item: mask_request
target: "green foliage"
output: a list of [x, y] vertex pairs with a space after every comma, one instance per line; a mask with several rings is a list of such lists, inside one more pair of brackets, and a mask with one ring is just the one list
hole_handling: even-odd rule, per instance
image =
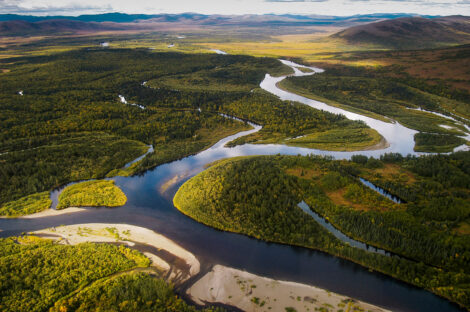
[[[317, 237], [315, 221], [303, 218], [303, 212], [296, 206], [300, 199], [300, 193], [293, 194], [293, 190], [299, 190], [299, 185], [295, 178], [281, 172], [268, 161], [264, 161], [264, 157], [254, 159], [250, 158], [234, 162], [222, 163], [215, 165], [207, 170], [203, 174], [197, 175], [179, 189], [174, 199], [175, 206], [184, 213], [189, 215], [200, 222], [225, 230], [244, 233], [259, 238], [268, 238], [274, 241], [288, 241], [294, 243], [297, 239], [297, 231], [301, 230], [311, 233], [311, 237]], [[272, 196], [266, 197], [266, 190], [270, 190]]]
[[418, 133], [414, 135], [415, 145], [414, 150], [418, 152], [441, 153], [452, 152], [455, 147], [465, 144], [466, 140], [462, 138], [450, 135], [446, 135], [429, 133]]
[[36, 137], [30, 141], [26, 139], [10, 140], [7, 148], [16, 149], [0, 156], [0, 203], [21, 197], [27, 194], [45, 191], [71, 181], [95, 178], [103, 176], [111, 169], [124, 166], [126, 162], [136, 158], [147, 151], [147, 146], [139, 142], [99, 132], [82, 132], [70, 134], [45, 136]]
[[[244, 234], [265, 240], [303, 246], [321, 250], [343, 257], [442, 295], [466, 307], [470, 306], [469, 288], [470, 276], [470, 237], [454, 235], [451, 228], [470, 214], [468, 185], [470, 152], [442, 156], [414, 157], [399, 158], [393, 155], [386, 155], [380, 160], [355, 157], [354, 161], [336, 161], [326, 158], [311, 156], [305, 157], [299, 156], [253, 157], [219, 162], [183, 184], [174, 197], [174, 204], [179, 210], [200, 222], [220, 229]], [[380, 255], [353, 248], [334, 237], [300, 209], [296, 204], [304, 199], [314, 211], [327, 218], [337, 228], [350, 237], [404, 256], [400, 257]], [[407, 194], [408, 203], [398, 205], [361, 184], [354, 175], [359, 175], [395, 194]], [[403, 177], [394, 173], [391, 169], [403, 171], [414, 178], [407, 182], [406, 187], [401, 186]], [[434, 189], [427, 189], [425, 185], [434, 185]], [[297, 176], [286, 174], [297, 171]], [[438, 206], [442, 212], [436, 214]], [[296, 167], [302, 170], [293, 171]]]
[[417, 174], [435, 181], [442, 185], [442, 188], [430, 186], [430, 191], [441, 190], [445, 188], [461, 188], [470, 189], [470, 153], [466, 152], [459, 152], [449, 155], [427, 155], [419, 157], [407, 157], [405, 160], [404, 166]]
[[358, 150], [378, 144], [383, 139], [377, 131], [369, 128], [364, 128], [364, 126], [357, 123], [353, 125], [347, 125], [343, 128], [330, 130], [311, 134], [289, 140], [284, 142], [288, 145], [300, 146], [304, 147], [321, 149], [345, 151], [354, 150]]
[[386, 198], [371, 190], [361, 185], [354, 183], [356, 184], [348, 184], [345, 189], [345, 193], [344, 193], [343, 197], [348, 200], [352, 203], [361, 204], [366, 206], [370, 209], [375, 209], [379, 208], [384, 209], [393, 209], [395, 205]]
[[55, 311], [59, 312], [66, 311], [124, 311], [129, 312], [133, 311], [140, 312], [152, 311], [181, 312], [193, 312], [197, 311], [210, 312], [224, 311], [222, 309], [212, 308], [197, 310], [194, 306], [190, 306], [175, 295], [173, 287], [161, 279], [157, 279], [147, 274], [141, 273], [133, 273], [119, 276], [95, 283], [91, 286], [78, 293], [70, 298], [59, 301], [55, 305], [50, 311]]
[[[0, 204], [26, 195], [50, 189], [71, 181], [103, 177], [110, 171], [121, 167], [147, 150], [146, 144], [153, 144], [157, 151], [160, 145], [175, 143], [192, 143], [191, 154], [215, 143], [211, 131], [235, 132], [247, 128], [239, 123], [205, 111], [201, 113], [196, 110], [201, 104], [210, 105], [240, 98], [244, 93], [207, 91], [184, 92], [167, 89], [153, 89], [140, 85], [145, 81], [176, 74], [211, 71], [217, 67], [229, 66], [236, 74], [249, 69], [252, 74], [243, 77], [244, 84], [257, 85], [267, 71], [284, 66], [275, 59], [258, 59], [250, 57], [164, 53], [153, 53], [147, 50], [104, 50], [85, 49], [47, 56], [19, 58], [10, 72], [0, 77], [0, 176]], [[122, 93], [128, 100], [146, 106], [145, 110], [121, 103], [118, 97]], [[185, 156], [188, 152], [175, 150], [168, 161]], [[24, 97], [18, 94], [19, 89], [24, 91]], [[147, 166], [134, 171], [144, 170]]]
[[363, 165], [368, 168], [378, 168], [383, 167], [383, 163], [379, 160], [372, 157], [368, 157], [363, 155], [354, 155], [351, 157], [351, 161], [355, 163]]
[[[280, 142], [291, 145], [291, 141], [285, 139], [313, 133], [321, 132], [315, 138], [305, 142], [301, 141], [297, 142], [293, 140], [292, 144], [309, 147], [314, 140], [315, 147], [330, 149], [338, 149], [333, 144], [339, 142], [340, 146], [351, 143], [357, 142], [369, 144], [374, 144], [381, 138], [373, 129], [370, 133], [366, 125], [360, 122], [348, 120], [343, 116], [317, 110], [311, 108], [303, 104], [293, 102], [281, 101], [275, 97], [262, 91], [252, 93], [248, 96], [233, 102], [223, 107], [223, 112], [235, 116], [263, 125], [262, 130], [249, 136], [242, 137], [232, 142], [231, 145], [240, 144], [250, 142], [267, 143]], [[344, 138], [346, 131], [352, 132], [354, 135]], [[330, 141], [333, 136], [334, 140]]]
[[[200, 70], [188, 73], [164, 76], [148, 82], [149, 86], [156, 88], [160, 88], [175, 89], [187, 91], [213, 91], [236, 92], [244, 91], [248, 92], [254, 88], [258, 87], [260, 81], [263, 79], [266, 72], [285, 72], [284, 68], [275, 59], [267, 58], [259, 58], [255, 59], [244, 56], [238, 57], [239, 63], [233, 62], [233, 57], [221, 58], [221, 65], [215, 68], [201, 68]], [[240, 63], [243, 63], [243, 68], [240, 68]]]
[[52, 202], [49, 197], [49, 192], [43, 192], [26, 196], [14, 201], [9, 202], [3, 205], [0, 209], [0, 215], [10, 217], [14, 217], [31, 214], [42, 211], [47, 209], [51, 206]]
[[[210, 146], [223, 137], [248, 128], [245, 124], [220, 116], [220, 112], [255, 121], [264, 126], [260, 136], [248, 140], [273, 140], [344, 127], [363, 129], [364, 125], [349, 121], [343, 117], [318, 111], [305, 106], [282, 101], [258, 89], [259, 84], [266, 74], [286, 73], [286, 66], [273, 58], [257, 58], [238, 55], [155, 53], [145, 49], [100, 49], [88, 48], [45, 56], [10, 58], [11, 71], [0, 76], [0, 183], [0, 205], [27, 195], [49, 190], [69, 182], [115, 175], [131, 175], [163, 163], [196, 153]], [[128, 162], [145, 153], [150, 143], [156, 151], [130, 168], [119, 170]], [[117, 95], [123, 95], [128, 102], [143, 105], [145, 109], [121, 103]], [[22, 89], [24, 96], [17, 94]]]
[[92, 207], [99, 207], [103, 206], [110, 207], [115, 207], [124, 205], [128, 199], [119, 187], [115, 186], [114, 181], [110, 180], [94, 180], [79, 183], [66, 187], [59, 196], [59, 201], [56, 209], [62, 209], [75, 206], [76, 207], [81, 207], [85, 206]]
[[346, 177], [342, 176], [339, 172], [334, 171], [326, 173], [321, 179], [320, 182], [323, 188], [328, 191], [333, 191], [344, 187], [349, 184], [349, 179]]
[[0, 310], [5, 311], [47, 311], [58, 300], [76, 290], [107, 276], [142, 265], [148, 265], [148, 258], [135, 251], [129, 251], [123, 252], [122, 248], [107, 244], [97, 244], [87, 243], [76, 245], [62, 245], [56, 244], [49, 240], [26, 240], [18, 238], [19, 245], [14, 238], [0, 239], [1, 252], [0, 263]]

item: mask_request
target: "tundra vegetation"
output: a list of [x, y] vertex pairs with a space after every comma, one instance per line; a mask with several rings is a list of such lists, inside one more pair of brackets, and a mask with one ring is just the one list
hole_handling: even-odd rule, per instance
[[[354, 156], [351, 161], [338, 161], [327, 157], [311, 156], [260, 156], [221, 161], [189, 180], [179, 189], [174, 198], [174, 204], [182, 212], [198, 221], [218, 229], [245, 234], [262, 240], [301, 246], [321, 250], [352, 261], [436, 293], [467, 308], [470, 307], [470, 266], [470, 238], [468, 231], [470, 212], [470, 152], [460, 152], [455, 154], [417, 157], [404, 157], [398, 154], [386, 154], [380, 159]], [[325, 218], [341, 231], [352, 238], [392, 252], [392, 257], [354, 248], [336, 238], [296, 205], [303, 199], [313, 211]], [[398, 204], [363, 185], [357, 178], [363, 178], [401, 198], [406, 203]]]

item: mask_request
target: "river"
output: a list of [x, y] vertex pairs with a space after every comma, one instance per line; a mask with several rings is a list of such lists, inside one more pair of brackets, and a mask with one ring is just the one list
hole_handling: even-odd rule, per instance
[[[33, 219], [0, 219], [0, 236], [10, 236], [54, 226], [83, 223], [124, 223], [148, 228], [168, 237], [197, 256], [202, 263], [221, 264], [271, 278], [298, 282], [313, 285], [395, 311], [462, 311], [459, 307], [429, 292], [399, 281], [379, 273], [373, 272], [357, 264], [320, 252], [303, 248], [265, 242], [237, 234], [219, 231], [201, 224], [180, 213], [172, 204], [172, 198], [181, 184], [204, 169], [205, 165], [219, 159], [244, 155], [303, 154], [316, 154], [331, 155], [337, 158], [347, 159], [354, 154], [359, 154], [378, 156], [386, 152], [398, 152], [404, 154], [413, 154], [413, 136], [416, 132], [396, 123], [387, 123], [349, 112], [281, 90], [275, 84], [285, 77], [275, 78], [267, 75], [261, 84], [262, 88], [284, 99], [298, 101], [313, 107], [342, 114], [351, 119], [363, 120], [386, 138], [390, 146], [384, 150], [357, 152], [333, 152], [271, 144], [267, 145], [247, 144], [230, 148], [223, 146], [234, 139], [260, 130], [261, 126], [253, 125], [253, 129], [224, 138], [213, 146], [197, 154], [159, 166], [140, 175], [129, 177], [115, 177], [116, 184], [127, 194], [128, 201], [125, 206], [118, 208], [95, 208], [73, 213]], [[169, 181], [173, 182], [164, 192], [161, 187]], [[315, 73], [303, 73], [296, 69], [296, 76]], [[300, 66], [289, 62], [284, 63], [295, 68]]]

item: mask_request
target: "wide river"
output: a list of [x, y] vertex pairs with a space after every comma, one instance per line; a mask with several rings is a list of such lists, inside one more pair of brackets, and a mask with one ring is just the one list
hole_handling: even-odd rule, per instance
[[[261, 127], [254, 125], [254, 129], [225, 138], [210, 148], [193, 156], [159, 166], [140, 175], [132, 177], [115, 177], [116, 184], [126, 193], [128, 200], [125, 206], [118, 208], [95, 208], [73, 213], [33, 219], [0, 219], [0, 236], [9, 236], [54, 226], [94, 222], [131, 224], [148, 228], [165, 235], [196, 255], [203, 264], [221, 264], [271, 278], [298, 282], [312, 285], [355, 298], [396, 311], [462, 311], [459, 307], [429, 292], [409, 285], [379, 273], [371, 272], [359, 265], [318, 251], [272, 243], [268, 243], [241, 235], [216, 230], [201, 224], [180, 213], [172, 204], [172, 199], [179, 186], [191, 177], [204, 170], [204, 165], [219, 159], [244, 155], [303, 154], [325, 154], [344, 159], [354, 154], [360, 154], [378, 156], [386, 152], [398, 152], [402, 154], [413, 154], [413, 136], [416, 132], [396, 123], [387, 123], [332, 107], [279, 89], [275, 84], [286, 77], [274, 78], [267, 74], [260, 87], [286, 100], [297, 101], [316, 108], [336, 113], [341, 113], [351, 119], [362, 120], [375, 129], [389, 142], [390, 146], [382, 150], [358, 152], [331, 152], [278, 145], [261, 145], [247, 144], [230, 148], [224, 147], [225, 143], [244, 135], [258, 131]], [[293, 62], [282, 61], [287, 65], [293, 67], [296, 75], [304, 75]], [[50, 195], [55, 198], [59, 192], [55, 191]]]

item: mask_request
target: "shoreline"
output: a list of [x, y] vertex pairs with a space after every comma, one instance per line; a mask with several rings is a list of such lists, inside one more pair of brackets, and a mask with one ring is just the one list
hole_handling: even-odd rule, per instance
[[386, 140], [381, 134], [381, 139], [377, 144], [373, 145], [372, 145], [361, 150], [362, 151], [380, 150], [385, 149], [389, 147], [390, 147], [390, 143], [386, 141]]
[[319, 97], [315, 97], [314, 95], [295, 89], [296, 88], [291, 89], [281, 83], [286, 80], [283, 80], [277, 83], [276, 82], [276, 87], [283, 91], [302, 96], [308, 99], [321, 102], [333, 107], [345, 110], [346, 111], [357, 114], [374, 119], [376, 119], [388, 123], [392, 124], [396, 122], [395, 120], [389, 117], [376, 113], [358, 108], [353, 107], [345, 104], [338, 103], [334, 103], [334, 101]]
[[317, 287], [305, 284], [268, 278], [217, 264], [212, 267], [209, 271], [201, 270], [202, 265], [193, 254], [164, 236], [147, 228], [126, 224], [86, 223], [55, 227], [36, 231], [29, 234], [58, 241], [63, 244], [78, 244], [87, 242], [121, 244], [140, 251], [151, 260], [151, 267], [163, 272], [167, 280], [179, 285], [191, 283], [182, 290], [189, 300], [200, 306], [206, 306], [211, 304], [237, 308], [244, 311], [263, 311], [270, 307], [269, 311], [286, 311], [285, 307], [291, 307], [299, 311], [312, 311], [316, 308], [327, 307], [349, 308], [358, 307], [371, 312], [389, 312], [389, 310]]
[[20, 216], [13, 217], [5, 216], [0, 216], [0, 219], [33, 219], [45, 217], [50, 217], [80, 212], [87, 210], [89, 208], [77, 207], [71, 207], [59, 210], [58, 210], [50, 208], [47, 209], [42, 211], [31, 214]]
[[276, 280], [260, 276], [244, 271], [219, 265], [215, 265], [210, 271], [188, 288], [186, 294], [196, 303], [202, 305], [209, 303], [221, 303], [225, 305], [233, 306], [246, 312], [263, 311], [285, 312], [290, 308], [294, 311], [315, 311], [322, 308], [329, 308], [342, 309], [349, 311], [356, 308], [360, 311], [381, 312], [389, 312], [389, 310], [370, 304], [317, 287], [299, 283], [287, 281]]

